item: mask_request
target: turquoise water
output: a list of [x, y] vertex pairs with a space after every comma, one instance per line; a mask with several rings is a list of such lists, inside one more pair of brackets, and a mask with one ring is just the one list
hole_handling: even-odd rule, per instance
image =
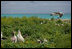
[[[59, 17], [57, 16], [51, 16], [48, 14], [3, 14], [0, 16], [4, 17], [2, 16], [11, 17], [24, 17], [22, 16], [31, 17], [32, 16], [41, 18], [50, 19], [53, 17], [54, 17], [55, 19]], [[61, 16], [61, 19], [71, 19], [71, 14], [64, 14], [62, 18]]]

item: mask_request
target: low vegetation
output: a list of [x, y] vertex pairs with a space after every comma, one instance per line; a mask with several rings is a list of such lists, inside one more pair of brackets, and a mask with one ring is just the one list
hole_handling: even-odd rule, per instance
[[[28, 18], [24, 16], [25, 17], [20, 18], [16, 17], [15, 18], [11, 17], [1, 17], [1, 30], [3, 33], [4, 37], [8, 38], [6, 39], [8, 40], [1, 40], [1, 48], [71, 48], [71, 22], [69, 21], [56, 20], [52, 18], [51, 20], [47, 19], [43, 19], [35, 17], [30, 17]], [[12, 41], [10, 39], [12, 35], [11, 34], [11, 33], [14, 29], [16, 31], [16, 35], [19, 29], [21, 30], [23, 38], [25, 34], [26, 34], [29, 36], [25, 38], [24, 37], [25, 41], [23, 44], [22, 42], [12, 43]], [[47, 42], [45, 43], [39, 43], [38, 44], [37, 39], [41, 39], [42, 40], [47, 39]]]

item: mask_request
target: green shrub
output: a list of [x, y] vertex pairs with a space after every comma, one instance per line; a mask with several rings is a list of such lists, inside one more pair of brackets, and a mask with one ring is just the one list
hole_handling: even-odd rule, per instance
[[[38, 18], [39, 17], [30, 17], [30, 18], [23, 16], [25, 17], [20, 18], [16, 17], [15, 18], [11, 17], [5, 17], [7, 18], [1, 17], [1, 30], [3, 33], [4, 37], [7, 37], [7, 40], [1, 40], [1, 48], [71, 48], [71, 23], [70, 22], [68, 23], [64, 23], [64, 22], [60, 20], [54, 21], [56, 19], [52, 18], [51, 20]], [[23, 38], [26, 33], [28, 36], [29, 37], [25, 38], [25, 42], [23, 43], [21, 42], [17, 43], [19, 42], [15, 43], [11, 43], [13, 42], [10, 40], [12, 36], [11, 33], [13, 30], [16, 32], [16, 36], [17, 35], [19, 28], [20, 30], [21, 31]], [[37, 42], [37, 39], [41, 39], [42, 40], [47, 39], [47, 43], [41, 43], [41, 44]], [[59, 24], [59, 26], [58, 26], [54, 24]], [[65, 26], [60, 25], [62, 24]], [[43, 24], [41, 24], [42, 21]]]

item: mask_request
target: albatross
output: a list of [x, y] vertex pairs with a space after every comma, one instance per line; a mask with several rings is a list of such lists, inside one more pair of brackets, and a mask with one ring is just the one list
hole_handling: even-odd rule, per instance
[[2, 33], [1, 31], [1, 33], [1, 40], [3, 36]]
[[61, 12], [54, 12], [50, 14], [52, 16], [59, 15], [60, 19], [63, 15], [63, 13]]
[[24, 39], [22, 35], [21, 34], [20, 30], [18, 30], [17, 39], [19, 42], [24, 42]]
[[11, 39], [13, 43], [16, 43], [17, 42], [17, 38], [14, 31], [13, 30]]
[[3, 36], [3, 32], [1, 32], [1, 40], [6, 40], [7, 38]]

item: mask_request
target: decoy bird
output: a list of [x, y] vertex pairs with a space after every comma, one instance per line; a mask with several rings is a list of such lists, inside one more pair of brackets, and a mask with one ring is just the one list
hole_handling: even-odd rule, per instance
[[11, 39], [13, 43], [16, 43], [17, 42], [17, 38], [14, 31], [13, 30]]
[[20, 30], [18, 30], [17, 39], [19, 42], [24, 42], [24, 39], [21, 34]]

